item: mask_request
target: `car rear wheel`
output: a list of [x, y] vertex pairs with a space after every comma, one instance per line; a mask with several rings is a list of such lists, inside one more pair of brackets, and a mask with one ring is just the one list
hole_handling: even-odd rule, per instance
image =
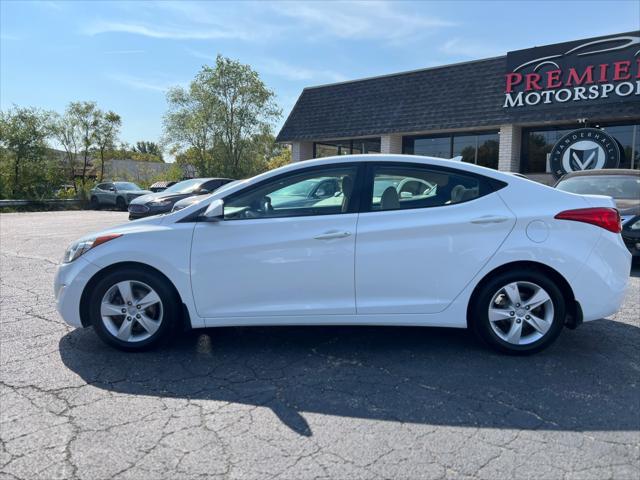
[[180, 310], [176, 294], [167, 281], [150, 272], [127, 268], [109, 273], [97, 283], [91, 294], [89, 312], [91, 322], [100, 338], [108, 344], [124, 351], [136, 351], [149, 349], [168, 339], [178, 321]]
[[116, 206], [118, 210], [125, 210], [126, 208], [126, 203], [123, 197], [117, 197], [116, 202]]
[[481, 339], [498, 351], [511, 354], [531, 354], [542, 350], [555, 341], [562, 329], [565, 319], [566, 305], [562, 292], [552, 280], [542, 273], [534, 270], [528, 271], [523, 270], [499, 274], [492, 278], [481, 287], [470, 310], [470, 322]]

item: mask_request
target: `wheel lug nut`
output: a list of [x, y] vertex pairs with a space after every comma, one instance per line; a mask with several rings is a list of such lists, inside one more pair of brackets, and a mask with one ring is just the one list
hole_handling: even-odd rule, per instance
[[131, 303], [133, 302], [129, 301], [128, 300], [127, 305], [131, 306], [133, 304]]
[[124, 315], [127, 311], [126, 308], [122, 308], [121, 311]]
[[131, 316], [128, 316], [126, 317], [127, 321], [131, 321], [132, 320]]
[[530, 306], [526, 306], [525, 309], [528, 310], [530, 309]]
[[141, 305], [137, 305], [136, 308], [139, 309], [141, 308]]
[[525, 317], [528, 321], [531, 317], [529, 315], [526, 315]]
[[517, 302], [516, 307], [520, 307], [520, 303], [518, 303]]
[[138, 313], [136, 316], [137, 319], [140, 319], [141, 317], [140, 313], [139, 315]]
[[515, 312], [514, 311], [510, 311], [510, 316], [514, 316], [515, 314]]
[[516, 323], [520, 324], [521, 323], [521, 319], [519, 318], [517, 318], [516, 321]]

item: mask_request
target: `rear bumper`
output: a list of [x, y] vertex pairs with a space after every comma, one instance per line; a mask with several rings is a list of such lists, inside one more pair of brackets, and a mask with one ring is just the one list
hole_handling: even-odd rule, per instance
[[623, 243], [621, 236], [608, 233], [603, 233], [577, 276], [571, 283], [576, 299], [582, 310], [583, 322], [599, 319], [616, 313], [621, 307], [625, 297], [630, 274], [632, 256]]

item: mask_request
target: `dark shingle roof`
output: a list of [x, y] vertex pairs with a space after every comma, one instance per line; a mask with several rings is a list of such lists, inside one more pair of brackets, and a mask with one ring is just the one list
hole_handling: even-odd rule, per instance
[[613, 107], [606, 108], [601, 105], [572, 105], [562, 104], [552, 108], [538, 109], [532, 108], [526, 113], [504, 109], [504, 78], [507, 56], [494, 58], [335, 84], [304, 89], [277, 137], [277, 141], [310, 140], [355, 137], [393, 133], [492, 126], [508, 123], [545, 122], [596, 117], [600, 121], [610, 118], [638, 117], [640, 106], [637, 100], [622, 102]]

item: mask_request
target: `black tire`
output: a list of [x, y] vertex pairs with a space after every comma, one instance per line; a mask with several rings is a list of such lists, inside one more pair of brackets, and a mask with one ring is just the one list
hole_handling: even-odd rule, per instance
[[[137, 268], [126, 267], [121, 269], [110, 272], [98, 281], [89, 296], [89, 319], [99, 337], [107, 344], [121, 350], [131, 352], [147, 350], [166, 343], [172, 336], [180, 322], [181, 310], [180, 300], [174, 289], [165, 278], [151, 271]], [[147, 339], [131, 342], [121, 340], [110, 333], [105, 325], [100, 312], [102, 299], [107, 291], [116, 284], [126, 280], [142, 282], [156, 291], [162, 303], [163, 314], [158, 330]]]
[[92, 196], [90, 200], [90, 204], [91, 208], [95, 210], [99, 210], [100, 208], [100, 204], [98, 199], [96, 196]]
[[[492, 277], [481, 286], [474, 296], [473, 302], [470, 306], [468, 322], [480, 339], [494, 349], [502, 353], [517, 355], [526, 355], [538, 352], [546, 348], [554, 342], [562, 330], [566, 315], [566, 302], [561, 290], [554, 281], [542, 272], [535, 270], [515, 269], [515, 270], [498, 274]], [[514, 282], [529, 282], [543, 288], [550, 297], [553, 308], [553, 317], [551, 325], [544, 335], [537, 340], [525, 345], [517, 345], [506, 341], [496, 334], [489, 320], [489, 308], [495, 296], [504, 286]], [[522, 321], [523, 329], [526, 322]]]
[[120, 197], [117, 197], [116, 200], [116, 208], [119, 210], [126, 210], [127, 208], [126, 202], [125, 202], [124, 198]]

